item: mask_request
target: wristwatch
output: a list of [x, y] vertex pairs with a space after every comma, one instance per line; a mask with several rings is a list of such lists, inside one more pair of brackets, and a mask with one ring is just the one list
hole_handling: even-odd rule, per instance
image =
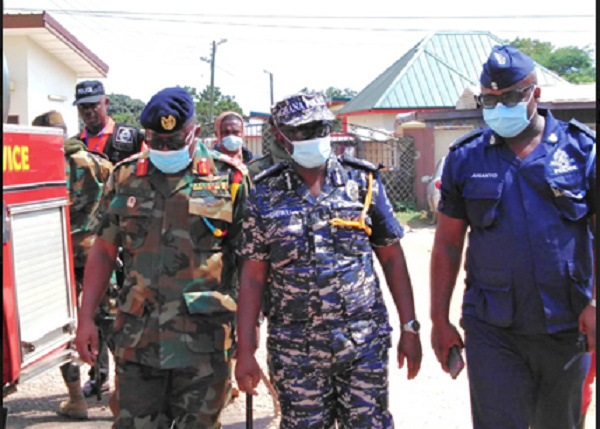
[[589, 306], [596, 307], [596, 299], [590, 299], [590, 301], [588, 303]]
[[415, 333], [413, 334], [418, 334], [420, 330], [420, 323], [415, 319], [409, 321], [405, 324], [401, 325], [401, 331], [406, 332]]

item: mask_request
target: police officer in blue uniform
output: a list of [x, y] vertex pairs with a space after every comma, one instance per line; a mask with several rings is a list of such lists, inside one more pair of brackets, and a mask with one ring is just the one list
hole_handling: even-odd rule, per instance
[[595, 351], [595, 284], [592, 242], [595, 231], [596, 162], [595, 133], [573, 119], [568, 123], [555, 120], [550, 111], [536, 107], [540, 94], [533, 60], [510, 45], [494, 47], [481, 73], [481, 94], [478, 98], [488, 128], [477, 130], [461, 138], [451, 146], [442, 177], [440, 216], [432, 252], [431, 273], [432, 346], [444, 370], [448, 371], [447, 359], [450, 346], [463, 347], [461, 336], [449, 320], [449, 305], [459, 269], [466, 232], [469, 227], [462, 323], [464, 330], [474, 429], [562, 429], [579, 427], [583, 382], [589, 366], [590, 354], [586, 353], [583, 334], [587, 334], [587, 352]]
[[278, 138], [283, 140], [292, 160], [275, 164], [255, 177], [255, 185], [248, 202], [238, 254], [244, 259], [241, 274], [238, 316], [238, 342], [236, 377], [240, 390], [253, 393], [261, 375], [254, 354], [256, 347], [255, 328], [267, 272], [271, 271], [268, 341], [269, 367], [279, 400], [282, 414], [281, 428], [331, 428], [337, 423], [339, 428], [392, 428], [394, 423], [388, 408], [387, 369], [391, 327], [374, 266], [373, 251], [380, 261], [398, 312], [402, 331], [398, 351], [398, 361], [401, 368], [407, 359], [409, 380], [418, 375], [421, 359], [421, 347], [410, 279], [400, 242], [404, 230], [395, 218], [375, 166], [362, 160], [336, 157], [331, 154], [330, 121], [334, 118], [320, 94], [298, 94], [285, 99], [272, 107], [271, 111]]

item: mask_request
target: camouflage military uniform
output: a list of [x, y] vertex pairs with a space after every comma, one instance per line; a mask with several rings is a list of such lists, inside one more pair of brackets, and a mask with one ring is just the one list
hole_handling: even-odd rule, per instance
[[159, 171], [149, 162], [148, 151], [137, 154], [117, 165], [107, 184], [98, 217], [98, 236], [112, 244], [124, 247], [125, 282], [118, 300], [118, 312], [115, 324], [115, 355], [117, 366], [119, 413], [115, 427], [159, 428], [176, 421], [177, 427], [220, 428], [219, 414], [230, 393], [231, 360], [237, 293], [235, 281], [233, 246], [241, 228], [241, 209], [247, 190], [243, 183], [246, 174], [244, 166], [198, 143], [192, 163], [173, 179]]
[[[270, 288], [272, 303], [269, 312], [269, 336], [267, 341], [270, 371], [279, 396], [283, 417], [282, 428], [331, 428], [337, 422], [342, 428], [391, 428], [393, 424], [387, 405], [387, 364], [391, 327], [373, 264], [372, 246], [387, 246], [399, 240], [404, 232], [395, 218], [374, 166], [356, 159], [329, 157], [323, 190], [318, 198], [313, 197], [305, 183], [287, 162], [277, 164], [257, 176], [246, 209], [239, 255], [248, 260], [268, 261], [273, 278]], [[366, 202], [369, 174], [373, 176], [372, 204], [368, 208], [365, 224], [373, 230], [370, 238], [364, 229], [331, 224], [333, 219], [356, 220], [360, 215]]]
[[[64, 160], [68, 192], [69, 214], [73, 259], [77, 296], [79, 297], [83, 280], [84, 268], [88, 253], [93, 243], [95, 236], [90, 229], [90, 223], [98, 207], [103, 188], [113, 167], [112, 163], [101, 154], [88, 151], [81, 141], [74, 139], [67, 139], [64, 144], [65, 156]], [[80, 377], [78, 364], [69, 363], [62, 366], [61, 369], [65, 382], [79, 382]], [[108, 304], [105, 299], [104, 308]]]
[[[65, 143], [65, 165], [67, 185], [69, 192], [68, 196], [74, 268], [83, 270], [87, 256], [94, 239], [94, 234], [90, 231], [89, 224], [98, 207], [103, 188], [113, 167], [112, 163], [101, 154], [89, 152], [81, 141], [74, 139], [68, 139]], [[79, 283], [83, 279], [77, 279]]]

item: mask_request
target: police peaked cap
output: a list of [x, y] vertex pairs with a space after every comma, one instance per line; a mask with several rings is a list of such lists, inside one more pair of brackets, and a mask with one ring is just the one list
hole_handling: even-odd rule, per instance
[[327, 107], [322, 95], [318, 93], [299, 93], [286, 98], [278, 102], [271, 107], [271, 115], [270, 122], [280, 125], [295, 127], [308, 123], [318, 121], [331, 121], [335, 119], [334, 115]]
[[180, 87], [163, 89], [153, 96], [144, 108], [140, 117], [140, 123], [145, 128], [160, 133], [173, 133], [183, 128], [194, 116], [195, 109], [193, 99], [186, 90]]
[[509, 87], [522, 80], [535, 70], [535, 61], [511, 45], [504, 45], [502, 46], [494, 46], [487, 61], [483, 66], [483, 70], [480, 77], [480, 81], [481, 85], [487, 88], [501, 90]]

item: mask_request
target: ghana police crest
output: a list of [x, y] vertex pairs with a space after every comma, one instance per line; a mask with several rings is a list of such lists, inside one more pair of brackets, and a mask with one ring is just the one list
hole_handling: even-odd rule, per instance
[[133, 141], [133, 133], [131, 128], [125, 127], [123, 127], [118, 129], [116, 137], [116, 140], [121, 143], [132, 143]]
[[346, 184], [345, 191], [349, 198], [353, 201], [358, 201], [359, 195], [359, 187], [357, 182], [353, 180], [349, 180]]

